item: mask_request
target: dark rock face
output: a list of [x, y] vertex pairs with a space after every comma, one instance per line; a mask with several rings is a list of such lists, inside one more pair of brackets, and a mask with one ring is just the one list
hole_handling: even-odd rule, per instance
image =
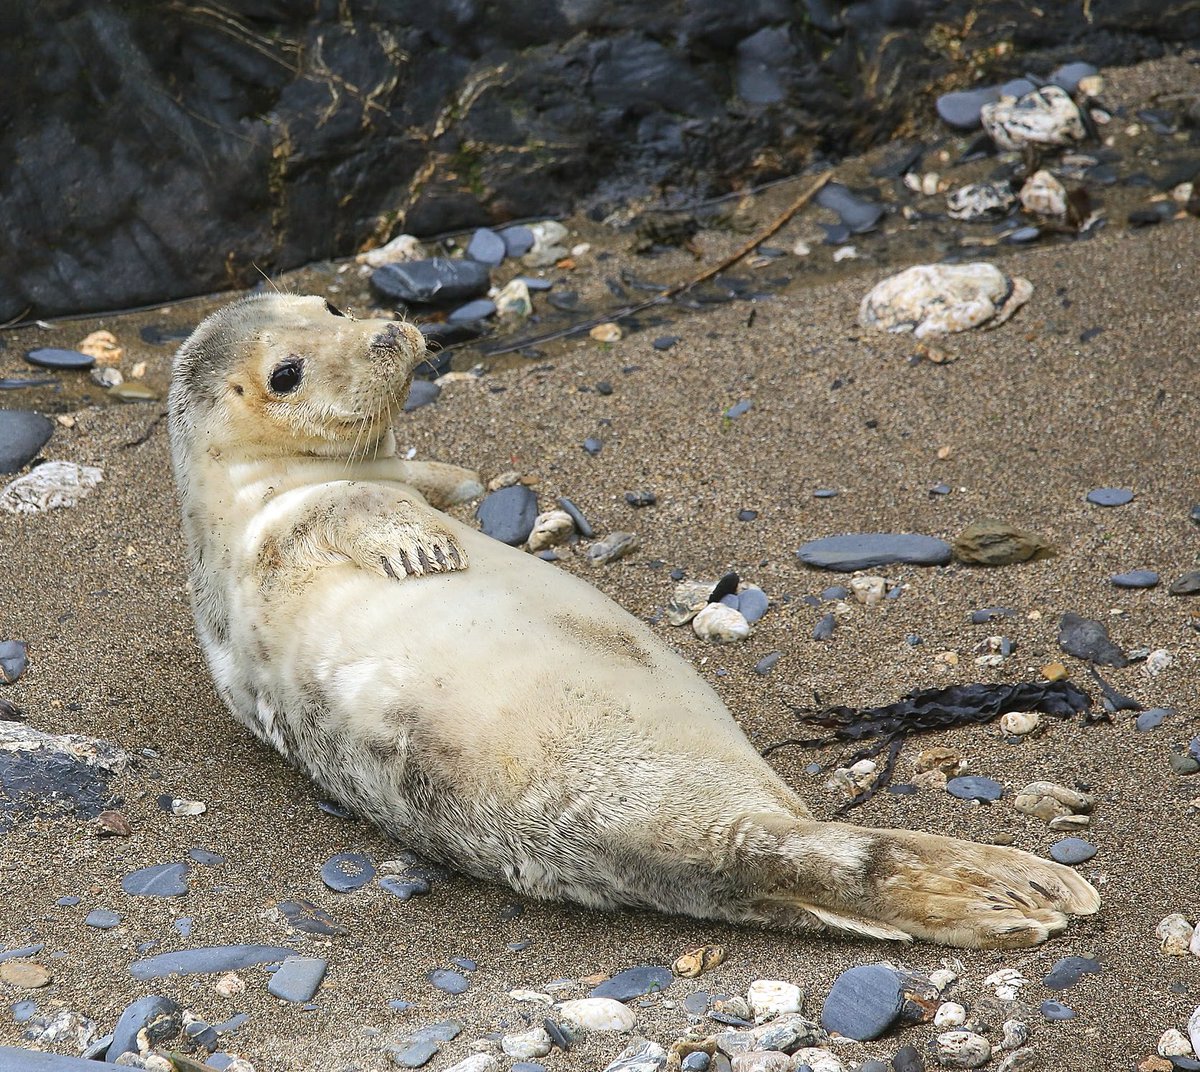
[[267, 272], [350, 252], [404, 230], [421, 235], [567, 210], [587, 198], [606, 205], [661, 182], [701, 193], [724, 187], [730, 177], [765, 178], [799, 168], [814, 151], [838, 154], [886, 137], [909, 115], [933, 116], [933, 97], [920, 86], [973, 81], [946, 55], [925, 44], [934, 25], [971, 27], [960, 54], [977, 57], [1002, 38], [1016, 47], [985, 76], [996, 82], [1028, 70], [1045, 73], [1064, 60], [1123, 64], [1161, 54], [1165, 43], [1200, 43], [1200, 9], [1187, 4], [1164, 21], [1158, 0], [1111, 0], [1086, 23], [1075, 5], [1035, 5], [1035, 0], [861, 0], [673, 0], [653, 6], [638, 0], [523, 0], [522, 4], [361, 0], [349, 21], [337, 0], [228, 0], [217, 7], [185, 0], [17, 0], [0, 6], [0, 62], [7, 73], [0, 143], [0, 319], [114, 308], [251, 282], [256, 265]]

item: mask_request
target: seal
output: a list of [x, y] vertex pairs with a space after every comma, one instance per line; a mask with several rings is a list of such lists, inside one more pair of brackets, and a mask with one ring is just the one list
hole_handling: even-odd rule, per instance
[[751, 745], [713, 689], [649, 629], [587, 583], [541, 560], [491, 539], [437, 509], [481, 493], [476, 475], [462, 468], [399, 459], [391, 424], [425, 350], [420, 332], [404, 323], [351, 319], [320, 298], [268, 294], [239, 301], [207, 318], [176, 354], [169, 406], [172, 454], [181, 500], [197, 631], [220, 695], [238, 719], [337, 798], [425, 856], [529, 895], [604, 908], [630, 906], [802, 932], [829, 930], [974, 947], [1032, 946], [1100, 907], [1096, 891], [1072, 870], [1023, 852], [902, 829], [873, 829], [817, 820]]

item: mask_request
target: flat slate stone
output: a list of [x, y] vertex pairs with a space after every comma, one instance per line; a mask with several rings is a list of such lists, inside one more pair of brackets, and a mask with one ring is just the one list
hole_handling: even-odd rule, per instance
[[217, 867], [222, 865], [226, 862], [226, 858], [219, 854], [198, 847], [189, 850], [188, 855], [190, 859], [204, 866], [213, 867]]
[[881, 964], [856, 966], [842, 973], [835, 981], [821, 1011], [820, 1023], [825, 1029], [858, 1041], [877, 1039], [893, 1024], [899, 1015], [904, 1002], [903, 984], [897, 973]]
[[829, 537], [807, 542], [796, 553], [804, 563], [813, 567], [841, 572], [848, 572], [899, 563], [929, 566], [948, 564], [952, 556], [952, 547], [944, 541], [924, 535], [883, 533], [856, 533]]
[[187, 877], [187, 865], [181, 862], [150, 866], [127, 874], [121, 880], [122, 890], [133, 896], [171, 897], [184, 895], [188, 892]]
[[1095, 620], [1085, 619], [1071, 612], [1067, 612], [1061, 617], [1057, 640], [1061, 649], [1068, 654], [1097, 664], [1121, 668], [1128, 664], [1128, 659], [1123, 651], [1112, 641], [1104, 624]]
[[0, 951], [0, 962], [13, 959], [22, 959], [35, 956], [44, 949], [44, 944], [38, 943], [6, 950]]
[[102, 1072], [103, 1067], [117, 1067], [108, 1064], [80, 1058], [70, 1057], [16, 1047], [0, 1046], [0, 1072]]
[[1047, 999], [1040, 1003], [1039, 1008], [1044, 1018], [1048, 1020], [1066, 1020], [1074, 1018], [1076, 1014], [1069, 1006], [1053, 1000]]
[[202, 974], [223, 973], [261, 964], [280, 962], [295, 954], [295, 949], [277, 946], [237, 944], [194, 948], [161, 954], [132, 963], [128, 969], [134, 978], [145, 981], [173, 974]]
[[512, 546], [519, 546], [527, 540], [532, 530], [538, 512], [537, 495], [525, 485], [517, 484], [490, 493], [480, 503], [476, 511], [483, 533]]
[[113, 1032], [113, 1039], [108, 1048], [105, 1060], [115, 1063], [124, 1053], [139, 1053], [138, 1033], [145, 1028], [152, 1043], [157, 1043], [175, 1036], [182, 1028], [181, 1008], [173, 999], [160, 995], [150, 995], [136, 1000], [124, 1009]]
[[390, 1060], [404, 1067], [415, 1068], [423, 1066], [439, 1052], [443, 1044], [456, 1038], [462, 1029], [462, 1025], [455, 1021], [445, 1021], [418, 1029], [397, 1046], [389, 1051]]
[[23, 674], [27, 666], [27, 646], [24, 642], [17, 640], [2, 640], [0, 644], [0, 682], [7, 684], [15, 683]]
[[427, 303], [448, 303], [472, 298], [486, 291], [490, 282], [490, 270], [487, 265], [473, 260], [453, 260], [446, 258], [433, 258], [384, 265], [374, 270], [370, 279], [370, 286], [384, 297], [398, 302]]
[[1102, 971], [1102, 965], [1095, 959], [1076, 956], [1069, 956], [1060, 959], [1055, 963], [1050, 972], [1043, 980], [1043, 985], [1054, 991], [1061, 991], [1074, 985], [1086, 974], [1096, 974]]
[[1075, 837], [1067, 837], [1056, 842], [1050, 847], [1049, 852], [1051, 858], [1060, 863], [1070, 865], [1081, 863], [1090, 859], [1096, 855], [1097, 850], [1095, 846], [1083, 839]]
[[863, 233], [872, 230], [886, 213], [885, 206], [877, 202], [867, 200], [855, 194], [842, 184], [835, 182], [829, 182], [813, 197], [816, 203], [836, 213], [852, 234]]
[[657, 994], [670, 987], [675, 978], [669, 969], [657, 966], [641, 965], [623, 971], [594, 987], [588, 994], [588, 998], [610, 998], [624, 1003], [649, 994]]
[[350, 892], [358, 889], [372, 881], [376, 874], [376, 869], [370, 857], [361, 853], [340, 853], [330, 858], [323, 866], [321, 872], [322, 881], [331, 889], [340, 893]]
[[112, 929], [119, 925], [122, 919], [120, 914], [112, 910], [104, 908], [96, 908], [89, 912], [84, 921], [86, 925], [103, 930]]
[[490, 229], [486, 228], [479, 228], [474, 233], [468, 244], [466, 251], [466, 257], [492, 267], [499, 265], [505, 258], [507, 251], [507, 243], [503, 237]]
[[403, 407], [404, 412], [410, 412], [437, 400], [441, 393], [441, 387], [437, 383], [427, 380], [414, 380]]
[[71, 370], [83, 370], [90, 369], [95, 363], [95, 358], [91, 356], [75, 350], [55, 348], [41, 348], [27, 352], [26, 358], [30, 363], [41, 367]]
[[457, 308], [448, 314], [447, 321], [451, 323], [461, 323], [481, 320], [493, 316], [497, 310], [495, 303], [488, 299], [476, 299]]
[[461, 973], [446, 969], [437, 969], [429, 974], [428, 978], [435, 987], [448, 993], [457, 995], [465, 992], [469, 986], [469, 982]]
[[1139, 732], [1148, 732], [1158, 727], [1168, 717], [1174, 713], [1174, 709], [1160, 707], [1147, 710], [1139, 714], [1135, 720], [1135, 729]]
[[302, 932], [326, 936], [343, 934], [347, 932], [346, 928], [318, 906], [303, 897], [280, 902], [277, 907], [291, 928]]
[[1200, 570], [1194, 570], [1184, 574], [1170, 585], [1168, 590], [1170, 595], [1184, 596], [1200, 594]]
[[428, 879], [416, 876], [406, 875], [390, 875], [379, 880], [379, 886], [389, 893], [403, 901], [407, 901], [413, 897], [427, 895], [431, 892], [431, 885]]
[[966, 775], [953, 778], [948, 781], [946, 787], [947, 792], [959, 799], [992, 802], [1000, 799], [1003, 793], [1003, 786], [995, 780], [981, 776]]
[[290, 956], [284, 960], [279, 969], [272, 974], [268, 983], [268, 992], [274, 996], [290, 1002], [303, 1003], [311, 1000], [319, 989], [327, 968], [327, 963], [323, 958], [302, 956]]
[[0, 473], [14, 473], [21, 469], [36, 456], [51, 436], [53, 429], [51, 422], [41, 415], [29, 411], [0, 409]]
[[1128, 589], [1145, 589], [1157, 586], [1160, 581], [1160, 575], [1154, 571], [1146, 569], [1139, 569], [1110, 576], [1110, 580], [1116, 587]]
[[1128, 489], [1109, 487], [1093, 489], [1086, 494], [1086, 501], [1094, 505], [1105, 507], [1116, 507], [1128, 504], [1134, 497], [1134, 493]]

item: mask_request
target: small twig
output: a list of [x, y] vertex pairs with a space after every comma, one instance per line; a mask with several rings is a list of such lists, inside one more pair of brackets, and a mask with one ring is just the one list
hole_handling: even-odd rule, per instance
[[[619, 308], [557, 330], [483, 349], [485, 356], [496, 356], [579, 333], [604, 322], [623, 319], [670, 300], [711, 279], [732, 266], [774, 235], [830, 181], [834, 174], [832, 169], [821, 176], [807, 188], [769, 225], [732, 253], [698, 275], [670, 286], [654, 297], [640, 303]], [[452, 350], [468, 344], [445, 348]]]
[[136, 447], [144, 444], [149, 440], [156, 428], [163, 419], [167, 417], [167, 412], [164, 411], [152, 420], [142, 435], [134, 440], [121, 444], [120, 449], [124, 450]]

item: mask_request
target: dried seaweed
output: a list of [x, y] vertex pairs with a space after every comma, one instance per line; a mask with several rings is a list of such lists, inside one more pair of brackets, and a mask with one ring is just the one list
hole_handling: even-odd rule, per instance
[[981, 683], [912, 691], [899, 701], [878, 707], [859, 708], [836, 706], [818, 710], [791, 708], [804, 725], [825, 727], [829, 732], [820, 736], [789, 739], [772, 744], [761, 752], [765, 757], [784, 747], [818, 748], [837, 743], [852, 745], [867, 742], [838, 761], [842, 766], [885, 754], [874, 781], [860, 794], [835, 810], [840, 815], [867, 801], [892, 781], [896, 762], [909, 735], [925, 733], [961, 725], [987, 723], [1010, 711], [1036, 711], [1063, 719], [1082, 712], [1088, 721], [1093, 721], [1091, 697], [1069, 681], [1023, 683], [1014, 685]]

